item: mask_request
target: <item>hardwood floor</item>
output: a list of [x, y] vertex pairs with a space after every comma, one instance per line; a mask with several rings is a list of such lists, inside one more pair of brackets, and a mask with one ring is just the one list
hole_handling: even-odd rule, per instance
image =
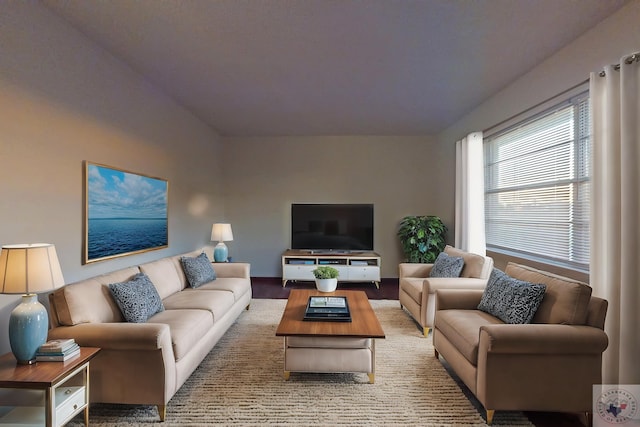
[[[254, 298], [263, 299], [287, 299], [289, 294], [290, 289], [307, 289], [315, 287], [314, 282], [288, 282], [285, 288], [283, 287], [281, 278], [252, 277], [252, 289]], [[583, 427], [586, 425], [581, 420], [582, 417], [578, 414], [561, 413], [539, 412], [525, 412], [529, 419], [536, 427]], [[398, 300], [398, 279], [383, 279], [378, 290], [373, 283], [347, 283], [343, 282], [338, 284], [338, 288], [344, 290], [349, 289], [365, 291], [369, 299], [383, 299]], [[448, 371], [462, 387], [466, 387], [455, 376], [454, 372]], [[397, 307], [400, 315], [400, 306]], [[419, 329], [417, 323], [415, 328]], [[468, 390], [466, 394], [471, 394]]]

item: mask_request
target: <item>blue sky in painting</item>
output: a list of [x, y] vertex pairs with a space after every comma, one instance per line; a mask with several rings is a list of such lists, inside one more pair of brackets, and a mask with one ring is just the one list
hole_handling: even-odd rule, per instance
[[125, 172], [93, 164], [88, 164], [88, 215], [89, 219], [110, 218], [167, 218], [167, 181]]

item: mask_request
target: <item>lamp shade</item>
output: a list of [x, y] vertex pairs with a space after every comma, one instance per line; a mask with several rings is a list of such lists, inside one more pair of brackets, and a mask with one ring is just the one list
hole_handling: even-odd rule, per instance
[[54, 244], [38, 243], [34, 244], [6, 245], [2, 247], [0, 254], [0, 293], [7, 294], [22, 294], [22, 301], [11, 313], [9, 321], [9, 340], [12, 351], [19, 364], [31, 364], [36, 362], [36, 353], [39, 347], [46, 342], [48, 331], [48, 318], [46, 309], [38, 300], [36, 293], [51, 291], [65, 285]]
[[30, 294], [51, 291], [64, 285], [64, 280], [54, 244], [38, 243], [36, 244], [4, 245], [0, 253], [0, 293], [7, 294]]
[[231, 225], [227, 223], [215, 223], [212, 228], [211, 241], [219, 241], [217, 242], [232, 241], [233, 239], [233, 235]]

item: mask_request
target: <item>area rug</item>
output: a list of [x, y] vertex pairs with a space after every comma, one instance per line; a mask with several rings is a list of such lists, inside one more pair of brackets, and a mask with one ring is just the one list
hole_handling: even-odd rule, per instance
[[[143, 406], [93, 404], [90, 410], [91, 426], [199, 426], [214, 425], [237, 426], [392, 426], [486, 426], [483, 416], [435, 356], [431, 339], [422, 337], [416, 325], [400, 307], [398, 301], [376, 300], [371, 302], [385, 332], [386, 339], [376, 341], [376, 375], [374, 384], [369, 384], [367, 374], [324, 374], [292, 373], [288, 381], [283, 380], [283, 339], [274, 335], [287, 301], [270, 299], [253, 299], [250, 310], [243, 313], [168, 404], [165, 424], [160, 424], [155, 406]], [[493, 425], [533, 426], [525, 416], [519, 412], [496, 412]], [[69, 426], [82, 426], [82, 417], [76, 417]]]

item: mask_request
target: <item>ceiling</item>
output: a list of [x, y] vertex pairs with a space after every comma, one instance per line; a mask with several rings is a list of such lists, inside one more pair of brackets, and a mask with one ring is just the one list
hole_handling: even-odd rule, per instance
[[121, 0], [117, 1], [43, 0], [44, 4], [153, 83], [224, 136], [361, 135], [436, 135], [487, 99], [624, 5], [626, 0], [208, 0]]

